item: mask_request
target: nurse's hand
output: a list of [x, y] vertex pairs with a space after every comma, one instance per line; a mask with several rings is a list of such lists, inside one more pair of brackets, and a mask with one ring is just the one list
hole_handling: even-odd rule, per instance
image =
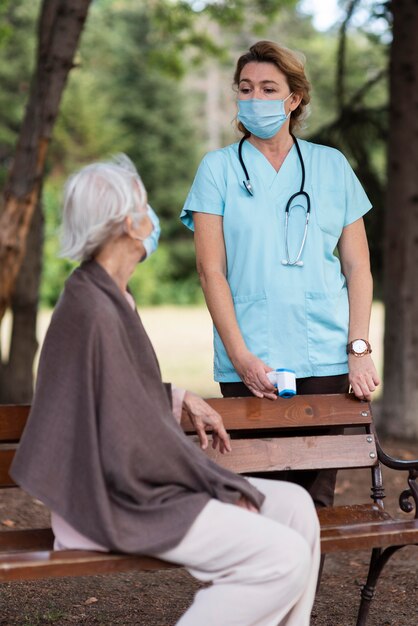
[[265, 397], [272, 400], [277, 400], [277, 391], [276, 389], [269, 380], [266, 375], [267, 372], [272, 371], [272, 368], [268, 366], [260, 359], [248, 351], [244, 356], [234, 363], [235, 368], [241, 379], [244, 383], [256, 397]]
[[370, 355], [366, 355], [359, 357], [350, 354], [348, 359], [349, 369], [349, 381], [352, 387], [354, 394], [360, 399], [370, 401], [371, 399], [371, 394], [375, 391], [376, 387], [381, 383], [371, 356]]
[[183, 402], [183, 406], [195, 428], [202, 449], [205, 450], [208, 445], [208, 438], [206, 433], [206, 429], [212, 430], [212, 446], [214, 449], [218, 446], [221, 453], [230, 452], [231, 448], [230, 438], [224, 426], [222, 418], [212, 407], [199, 396], [191, 392], [186, 391]]

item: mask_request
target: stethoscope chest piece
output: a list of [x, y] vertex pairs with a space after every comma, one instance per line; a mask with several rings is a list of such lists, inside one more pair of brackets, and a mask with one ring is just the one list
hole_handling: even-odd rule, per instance
[[243, 181], [243, 184], [248, 193], [252, 196], [254, 195], [254, 191], [253, 190], [252, 185], [249, 179]]
[[[285, 217], [284, 240], [286, 258], [281, 261], [282, 265], [292, 267], [303, 267], [304, 263], [301, 259], [302, 254], [305, 246], [310, 216], [311, 208], [310, 195], [304, 190], [305, 180], [305, 168], [303, 159], [299, 145], [295, 136], [291, 133], [294, 143], [296, 147], [302, 172], [302, 176], [300, 190], [292, 195], [287, 202], [285, 210]], [[299, 197], [303, 197], [306, 201], [306, 213], [304, 230], [300, 247], [296, 257], [293, 261], [290, 259], [288, 241], [289, 219], [290, 212], [292, 208], [292, 203]], [[245, 175], [245, 179], [243, 185], [249, 195], [254, 196], [254, 191], [248, 173], [247, 169], [242, 156], [242, 146], [247, 137], [243, 137], [239, 142], [238, 151], [238, 158]]]
[[[301, 259], [302, 254], [305, 246], [311, 210], [310, 199], [309, 194], [302, 189], [290, 197], [286, 205], [285, 212], [285, 224], [284, 239], [286, 258], [282, 260], [282, 265], [289, 266], [303, 267], [304, 263]], [[292, 262], [291, 262], [288, 244], [288, 233], [290, 212], [292, 207], [292, 203], [299, 197], [306, 198], [306, 212], [304, 230], [300, 247], [296, 257]]]

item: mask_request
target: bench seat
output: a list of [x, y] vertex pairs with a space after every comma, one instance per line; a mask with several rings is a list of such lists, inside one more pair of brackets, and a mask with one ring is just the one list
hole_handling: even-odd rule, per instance
[[[6, 582], [26, 580], [34, 580], [43, 578], [111, 574], [135, 570], [146, 571], [168, 569], [180, 567], [155, 558], [144, 556], [133, 556], [117, 554], [72, 550], [55, 552], [45, 550], [43, 551], [29, 551], [0, 554], [0, 582]], [[2, 560], [6, 557], [6, 561]]]
[[[133, 570], [145, 571], [174, 568], [178, 566], [154, 558], [72, 550], [57, 552], [52, 552], [53, 536], [50, 528], [0, 532], [0, 582], [16, 580], [29, 580], [47, 577], [56, 577], [114, 573]], [[394, 520], [379, 506], [372, 504], [342, 506], [318, 511], [321, 525], [321, 545], [322, 553], [369, 549], [371, 545], [382, 548], [390, 546], [400, 546], [418, 543], [418, 520]]]
[[[207, 400], [222, 416], [232, 440], [232, 452], [224, 455], [208, 446], [207, 453], [214, 461], [227, 468], [243, 474], [252, 474], [290, 470], [294, 471], [331, 468], [340, 469], [368, 468], [371, 473], [370, 485], [372, 502], [326, 508], [318, 511], [321, 528], [321, 546], [323, 554], [343, 551], [370, 550], [371, 558], [367, 581], [362, 590], [357, 626], [365, 626], [376, 583], [384, 566], [395, 551], [406, 545], [418, 545], [418, 461], [405, 461], [392, 458], [382, 450], [375, 432], [370, 404], [357, 400], [351, 395], [296, 396], [291, 399], [278, 399], [274, 402], [256, 398], [219, 398]], [[151, 557], [83, 551], [52, 552], [53, 538], [51, 529], [46, 529], [6, 530], [0, 532], [0, 582], [56, 577], [106, 574], [135, 570], [146, 571], [178, 567]], [[16, 487], [8, 472], [29, 412], [29, 406], [0, 406], [0, 488]], [[407, 483], [400, 497], [400, 506], [405, 515], [394, 518], [384, 508], [384, 491], [381, 464], [404, 473]], [[187, 415], [183, 413], [182, 426], [187, 436], [196, 437], [194, 427]], [[330, 428], [336, 428], [335, 435]]]

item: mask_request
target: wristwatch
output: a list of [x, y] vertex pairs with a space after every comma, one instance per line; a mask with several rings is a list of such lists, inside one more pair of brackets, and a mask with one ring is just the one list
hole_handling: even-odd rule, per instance
[[347, 344], [346, 349], [347, 354], [352, 354], [357, 357], [360, 357], [371, 353], [372, 349], [370, 344], [367, 340], [363, 339], [355, 339]]

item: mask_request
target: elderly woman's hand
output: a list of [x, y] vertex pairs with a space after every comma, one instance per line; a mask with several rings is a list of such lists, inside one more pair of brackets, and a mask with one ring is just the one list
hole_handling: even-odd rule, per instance
[[212, 430], [212, 446], [214, 449], [218, 446], [221, 453], [223, 453], [231, 451], [231, 445], [228, 433], [226, 431], [221, 416], [206, 402], [202, 398], [191, 392], [186, 391], [183, 402], [183, 407], [189, 416], [196, 430], [200, 443], [201, 448], [204, 450], [208, 447], [208, 438], [206, 433], [206, 429]]
[[277, 391], [267, 377], [267, 372], [272, 371], [272, 368], [268, 366], [260, 359], [250, 352], [248, 352], [237, 361], [234, 365], [242, 381], [256, 397], [265, 397], [272, 400], [277, 400]]
[[236, 504], [242, 508], [243, 508], [251, 512], [258, 513], [259, 513], [259, 509], [248, 500], [245, 496], [241, 496], [239, 500], [238, 500]]
[[354, 394], [360, 399], [370, 401], [371, 399], [371, 394], [375, 391], [376, 387], [381, 383], [371, 356], [367, 355], [359, 357], [349, 354], [349, 381], [352, 387]]

